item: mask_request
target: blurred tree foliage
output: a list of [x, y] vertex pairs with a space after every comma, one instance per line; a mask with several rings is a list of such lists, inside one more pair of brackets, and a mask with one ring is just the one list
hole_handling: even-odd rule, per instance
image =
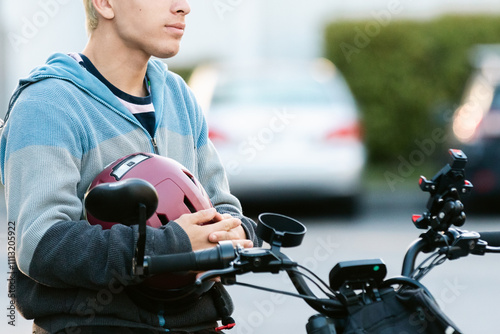
[[189, 79], [194, 69], [193, 67], [170, 67], [169, 65], [169, 70], [179, 75], [187, 82]]
[[[336, 64], [345, 77], [358, 101], [363, 114], [366, 139], [371, 162], [380, 163], [392, 161], [398, 156], [406, 156], [419, 148], [417, 143], [433, 138], [432, 132], [438, 129], [447, 127], [444, 121], [450, 121], [452, 111], [458, 104], [466, 82], [472, 70], [469, 61], [469, 49], [476, 44], [500, 43], [500, 17], [488, 16], [446, 16], [437, 19], [426, 21], [384, 21], [374, 17], [372, 20], [334, 22], [328, 25], [325, 32], [325, 56]], [[447, 104], [446, 108], [439, 107]]]

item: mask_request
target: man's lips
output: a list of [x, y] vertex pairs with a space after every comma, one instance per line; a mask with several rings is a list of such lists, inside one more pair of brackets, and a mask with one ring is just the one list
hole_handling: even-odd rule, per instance
[[178, 34], [183, 34], [183, 33], [185, 29], [185, 24], [183, 23], [177, 23], [175, 24], [170, 24], [165, 26], [169, 31], [174, 32]]

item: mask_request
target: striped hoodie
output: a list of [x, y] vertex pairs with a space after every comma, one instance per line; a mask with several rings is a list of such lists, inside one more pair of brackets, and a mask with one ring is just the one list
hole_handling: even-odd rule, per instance
[[[128, 154], [139, 152], [152, 152], [175, 159], [185, 166], [201, 181], [217, 210], [222, 213], [229, 213], [242, 219], [247, 236], [255, 245], [259, 244], [254, 232], [254, 222], [243, 216], [238, 200], [230, 194], [225, 173], [214, 148], [208, 138], [207, 126], [202, 112], [189, 88], [179, 76], [167, 70], [166, 65], [159, 60], [150, 60], [147, 70], [156, 116], [154, 136], [150, 135], [107, 87], [69, 56], [64, 54], [54, 54], [47, 60], [46, 64], [33, 70], [27, 79], [22, 79], [12, 97], [2, 131], [0, 146], [0, 164], [2, 181], [5, 186], [8, 221], [16, 225], [16, 247], [15, 254], [17, 269], [11, 280], [16, 284], [15, 304], [18, 310], [26, 319], [33, 319], [39, 333], [49, 333], [74, 326], [103, 325], [171, 329], [212, 322], [219, 318], [211, 297], [206, 295], [190, 309], [172, 313], [160, 307], [154, 310], [142, 307], [127, 293], [128, 287], [138, 283], [130, 274], [137, 232], [134, 227], [115, 225], [111, 230], [102, 230], [100, 226], [91, 226], [84, 218], [83, 196], [92, 180], [110, 163]], [[148, 228], [147, 254], [164, 254], [190, 251], [191, 247], [188, 237], [180, 226], [173, 222], [160, 229]], [[226, 291], [222, 289], [223, 295], [232, 310], [232, 305]]]

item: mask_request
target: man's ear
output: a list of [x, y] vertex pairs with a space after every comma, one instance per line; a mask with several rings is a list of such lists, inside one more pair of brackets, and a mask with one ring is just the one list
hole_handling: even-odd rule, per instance
[[99, 15], [106, 19], [113, 19], [115, 14], [114, 15], [114, 10], [112, 5], [112, 1], [108, 0], [92, 0], [94, 6], [96, 10]]

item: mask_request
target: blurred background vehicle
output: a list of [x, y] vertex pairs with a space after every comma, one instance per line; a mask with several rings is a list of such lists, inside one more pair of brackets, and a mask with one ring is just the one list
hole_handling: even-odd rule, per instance
[[219, 153], [227, 171], [231, 189], [243, 201], [296, 200], [330, 205], [333, 210], [342, 207], [343, 212], [353, 213], [361, 194], [363, 172], [366, 162], [365, 146], [363, 142], [360, 114], [355, 101], [341, 73], [327, 59], [317, 59], [312, 61], [302, 62], [286, 60], [260, 60], [242, 63], [220, 63], [200, 66], [192, 74], [189, 83], [206, 113], [209, 126], [209, 135]]
[[487, 208], [498, 210], [496, 204], [500, 198], [500, 45], [478, 45], [471, 50], [471, 63], [475, 69], [469, 81], [466, 86], [461, 104], [454, 113], [452, 125], [453, 135], [453, 145], [462, 148], [469, 158], [469, 163], [466, 169], [467, 177], [473, 184], [474, 188], [466, 202], [472, 209], [483, 210]]

